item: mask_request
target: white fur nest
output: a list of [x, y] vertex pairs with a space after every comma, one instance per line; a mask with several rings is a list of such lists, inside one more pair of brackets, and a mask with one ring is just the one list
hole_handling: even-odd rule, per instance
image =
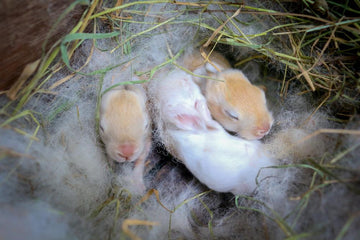
[[[276, 169], [276, 177], [263, 181], [252, 195], [235, 198], [233, 195], [210, 192], [187, 172], [180, 164], [157, 152], [160, 148], [154, 148], [149, 160], [160, 164], [160, 169], [146, 174], [145, 185], [159, 191], [159, 202], [154, 193], [144, 202], [132, 187], [131, 172], [127, 164], [119, 165], [121, 174], [110, 167], [95, 128], [95, 119], [99, 77], [78, 75], [55, 89], [56, 95], [41, 94], [34, 96], [24, 108], [37, 112], [36, 116], [41, 116], [44, 124], [37, 136], [38, 141], [32, 141], [28, 135], [19, 134], [13, 128], [20, 128], [30, 134], [36, 129], [33, 121], [26, 118], [12, 122], [9, 127], [0, 129], [0, 150], [5, 156], [0, 159], [0, 236], [7, 239], [118, 239], [129, 235], [124, 226], [124, 220], [141, 220], [155, 225], [149, 226], [143, 222], [132, 225], [128, 228], [141, 239], [166, 239], [170, 238], [201, 239], [212, 237], [216, 239], [280, 239], [302, 233], [309, 233], [317, 239], [334, 239], [351, 216], [355, 217], [343, 239], [355, 239], [360, 234], [357, 227], [360, 197], [342, 183], [329, 184], [316, 190], [312, 189], [319, 180], [319, 173], [326, 181], [324, 172], [317, 172], [305, 166], [309, 158], [319, 164], [331, 160], [339, 151], [351, 147], [359, 138], [348, 136], [320, 134], [305, 141], [297, 142], [320, 128], [337, 128], [341, 126], [328, 120], [332, 116], [321, 110], [311, 115], [316, 107], [309, 98], [291, 92], [282, 103], [278, 96], [279, 83], [263, 80], [268, 89], [267, 95], [275, 120], [274, 128], [264, 140], [267, 149], [286, 167]], [[192, 38], [198, 30], [195, 26], [183, 24], [170, 25], [166, 31], [156, 30], [151, 35], [133, 39], [131, 54], [125, 55], [119, 49], [112, 54], [95, 49], [89, 65], [81, 71], [89, 72], [122, 62], [132, 61], [127, 67], [122, 66], [109, 71], [104, 78], [103, 89], [120, 82], [132, 80], [135, 71], [146, 71], [169, 59], [169, 47], [174, 54], [181, 49], [193, 47]], [[358, 159], [360, 153], [358, 148], [336, 163], [340, 167], [350, 167], [358, 170], [360, 166]], [[91, 41], [86, 40], [73, 58], [73, 66], [79, 65], [91, 48]], [[175, 9], [172, 4], [154, 4], [149, 12], [155, 15], [162, 11]], [[263, 31], [264, 25], [244, 25], [244, 33], [251, 34]], [[59, 71], [45, 84], [49, 86], [66, 76], [65, 71]], [[128, 26], [133, 33], [141, 32], [149, 26], [133, 23]], [[338, 170], [338, 178], [353, 179], [347, 172]], [[98, 40], [99, 47], [109, 49], [111, 42]], [[248, 75], [251, 81], [261, 75], [257, 72], [249, 71]], [[65, 103], [69, 105], [66, 111], [56, 112]], [[144, 17], [143, 21], [154, 22], [154, 17]], [[1, 105], [5, 105], [8, 101], [1, 95]], [[286, 225], [292, 228], [285, 231], [281, 227]], [[310, 115], [310, 121], [304, 124]], [[173, 161], [168, 164], [161, 161]], [[162, 205], [174, 212], [169, 212]], [[212, 18], [211, 23], [217, 25]], [[240, 53], [238, 49], [233, 54]]]

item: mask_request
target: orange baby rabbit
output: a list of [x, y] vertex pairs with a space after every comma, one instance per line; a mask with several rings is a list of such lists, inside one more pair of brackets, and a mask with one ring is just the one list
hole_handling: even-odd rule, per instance
[[100, 110], [100, 136], [105, 145], [108, 156], [112, 159], [118, 162], [135, 162], [134, 175], [134, 180], [143, 192], [145, 188], [143, 181], [143, 173], [145, 160], [150, 150], [151, 144], [151, 139], [150, 118], [146, 106], [146, 95], [144, 89], [139, 85], [126, 85], [112, 89], [103, 95]]
[[270, 130], [273, 123], [273, 118], [267, 107], [265, 95], [264, 91], [260, 88], [252, 84], [240, 70], [229, 69], [216, 74], [216, 78], [223, 81], [207, 81], [205, 92], [205, 96], [207, 100], [208, 106], [213, 117], [227, 130], [233, 132], [242, 137], [249, 140], [259, 139], [265, 136]]
[[242, 71], [230, 68], [230, 64], [220, 53], [214, 52], [210, 55], [209, 62], [205, 62], [199, 51], [185, 56], [183, 62], [184, 66], [198, 75], [206, 75], [216, 79], [200, 79], [194, 76], [194, 79], [201, 87], [207, 101], [212, 117], [222, 125], [227, 130], [234, 133], [239, 136], [249, 140], [259, 139], [265, 136], [270, 130], [273, 123], [273, 118], [267, 107], [264, 91], [259, 87], [252, 84], [242, 72]]

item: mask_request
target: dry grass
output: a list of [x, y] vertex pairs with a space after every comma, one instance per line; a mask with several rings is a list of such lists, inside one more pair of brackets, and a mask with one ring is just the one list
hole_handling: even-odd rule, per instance
[[[7, 119], [0, 124], [1, 128], [9, 127], [15, 121], [21, 118], [29, 118], [36, 126], [33, 133], [28, 133], [24, 130], [18, 129], [20, 133], [31, 136], [31, 140], [38, 140], [37, 135], [41, 125], [41, 116], [26, 107], [26, 103], [37, 94], [56, 94], [54, 90], [66, 82], [71, 81], [78, 75], [99, 75], [98, 106], [102, 92], [102, 79], [108, 71], [119, 66], [126, 65], [126, 62], [113, 66], [106, 66], [102, 69], [89, 73], [81, 72], [91, 59], [97, 40], [109, 38], [118, 43], [109, 52], [121, 49], [124, 54], [131, 52], [132, 41], [169, 24], [184, 24], [195, 25], [207, 30], [209, 34], [206, 39], [200, 39], [198, 45], [216, 47], [220, 44], [235, 48], [240, 47], [252, 50], [247, 58], [239, 60], [234, 66], [239, 67], [254, 59], [261, 60], [266, 65], [274, 65], [282, 72], [283, 78], [279, 96], [286, 97], [290, 85], [296, 81], [300, 85], [298, 94], [309, 94], [320, 100], [316, 111], [325, 106], [341, 107], [345, 109], [337, 115], [339, 121], [350, 121], [356, 116], [360, 103], [359, 61], [360, 43], [360, 2], [357, 0], [352, 3], [339, 3], [332, 1], [321, 1], [317, 6], [308, 0], [301, 1], [303, 9], [297, 12], [288, 12], [286, 7], [292, 7], [291, 1], [279, 1], [279, 11], [221, 1], [202, 1], [195, 3], [161, 0], [123, 2], [127, 1], [118, 0], [113, 7], [106, 8], [103, 0], [94, 0], [89, 5], [78, 24], [72, 29], [71, 33], [59, 41], [37, 61], [27, 66], [19, 79], [6, 94], [11, 99], [0, 109], [0, 113]], [[247, 196], [238, 196], [235, 201], [238, 208], [258, 212], [273, 221], [283, 232], [287, 239], [299, 239], [312, 236], [313, 232], [295, 232], [295, 226], [304, 209], [310, 204], [311, 195], [325, 189], [333, 184], [344, 184], [357, 194], [360, 190], [356, 184], [359, 179], [341, 179], [336, 170], [341, 167], [337, 164], [345, 155], [358, 148], [360, 144], [355, 144], [326, 162], [309, 159], [306, 163], [280, 167], [285, 168], [307, 168], [313, 172], [313, 178], [307, 192], [295, 197], [299, 202], [293, 214], [298, 216], [294, 223], [289, 223], [286, 216], [281, 216], [263, 203], [256, 202], [271, 210], [271, 216], [254, 208], [238, 205], [239, 197], [252, 201], [258, 201]], [[148, 16], [148, 11], [153, 4], [168, 3], [187, 7], [173, 13], [173, 17], [165, 19], [158, 16], [158, 24], [149, 26], [143, 31], [136, 34], [129, 34], [126, 30], [127, 24], [134, 23], [133, 16], [138, 15]], [[93, 217], [97, 216], [105, 207], [115, 204], [115, 222], [122, 215], [137, 207], [147, 200], [151, 195], [155, 195], [157, 202], [171, 214], [178, 208], [169, 209], [162, 204], [158, 192], [154, 189], [148, 192], [137, 206], [128, 206], [130, 196], [123, 193], [110, 197], [93, 213]], [[236, 16], [250, 15], [258, 19], [271, 19], [276, 25], [254, 35], [247, 35], [241, 31], [240, 23]], [[75, 52], [85, 40], [93, 41], [92, 48], [83, 66], [77, 69], [71, 66], [71, 60]], [[169, 64], [177, 65], [176, 60], [183, 52], [178, 52], [163, 63], [137, 75], [144, 77], [140, 82], [150, 81], [156, 72]], [[155, 222], [131, 219], [123, 221], [122, 231], [132, 239], [139, 239], [129, 228], [133, 225], [154, 226]], [[359, 130], [335, 129], [321, 129], [308, 136], [304, 141], [319, 134], [336, 134], [359, 135]], [[57, 72], [67, 68], [70, 74], [48, 87], [44, 88], [46, 82]], [[359, 212], [349, 217], [335, 239], [342, 239], [353, 222], [359, 217]], [[178, 17], [189, 12], [197, 12], [200, 18], [196, 21], [178, 22]], [[209, 5], [217, 5], [218, 11], [222, 11], [229, 17], [223, 20], [211, 14], [213, 10], [208, 10]], [[219, 26], [209, 26], [202, 18], [205, 11], [215, 18]], [[1, 158], [8, 156], [16, 157], [24, 155], [1, 147]], [[53, 118], [59, 113], [67, 111], [73, 104], [65, 103], [54, 111]], [[282, 51], [272, 48], [272, 43], [277, 41], [282, 45]], [[99, 23], [106, 26], [109, 32], [100, 32]], [[145, 11], [129, 8], [136, 5], [144, 6]], [[206, 192], [184, 202], [201, 198]], [[258, 43], [258, 38], [267, 39], [262, 43]], [[147, 27], [148, 22], [137, 22]], [[71, 5], [66, 12], [71, 11], [75, 5]], [[80, 4], [84, 1], [77, 1], [73, 4]], [[211, 232], [211, 220], [208, 226]], [[170, 217], [169, 229], [172, 227]], [[126, 211], [123, 206], [130, 207]]]

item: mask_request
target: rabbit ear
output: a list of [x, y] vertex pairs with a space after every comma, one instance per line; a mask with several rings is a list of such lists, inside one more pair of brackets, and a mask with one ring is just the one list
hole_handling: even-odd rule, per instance
[[175, 123], [178, 128], [185, 130], [199, 130], [204, 129], [204, 124], [201, 118], [198, 116], [190, 114], [177, 114], [175, 117]]
[[171, 111], [167, 112], [168, 118], [177, 128], [178, 128], [182, 130], [193, 130], [191, 131], [204, 129], [205, 127], [204, 121], [196, 110], [196, 109], [186, 105], [176, 105], [171, 107]]
[[217, 73], [222, 71], [223, 69], [224, 71], [224, 68], [214, 62], [209, 63], [208, 61], [205, 65], [205, 68], [208, 72], [216, 74]]
[[209, 110], [205, 100], [197, 100], [195, 103], [195, 108], [205, 123], [207, 129], [209, 130], [213, 130], [220, 129], [221, 127], [217, 122], [212, 119], [211, 114]]
[[174, 123], [179, 129], [192, 131], [207, 130], [212, 130], [221, 129], [221, 126], [211, 118], [211, 116], [206, 104], [205, 101], [196, 101], [193, 109], [188, 109], [184, 106], [179, 106], [179, 111], [173, 112]]

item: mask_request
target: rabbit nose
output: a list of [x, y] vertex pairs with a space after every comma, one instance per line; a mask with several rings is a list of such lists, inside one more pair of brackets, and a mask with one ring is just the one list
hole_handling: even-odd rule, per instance
[[119, 149], [118, 155], [121, 157], [125, 158], [127, 160], [134, 154], [135, 150], [135, 146], [132, 144], [123, 144], [119, 146], [118, 151]]
[[266, 124], [262, 126], [257, 128], [255, 134], [258, 137], [262, 137], [266, 135], [269, 131], [270, 129], [270, 125], [268, 124]]

